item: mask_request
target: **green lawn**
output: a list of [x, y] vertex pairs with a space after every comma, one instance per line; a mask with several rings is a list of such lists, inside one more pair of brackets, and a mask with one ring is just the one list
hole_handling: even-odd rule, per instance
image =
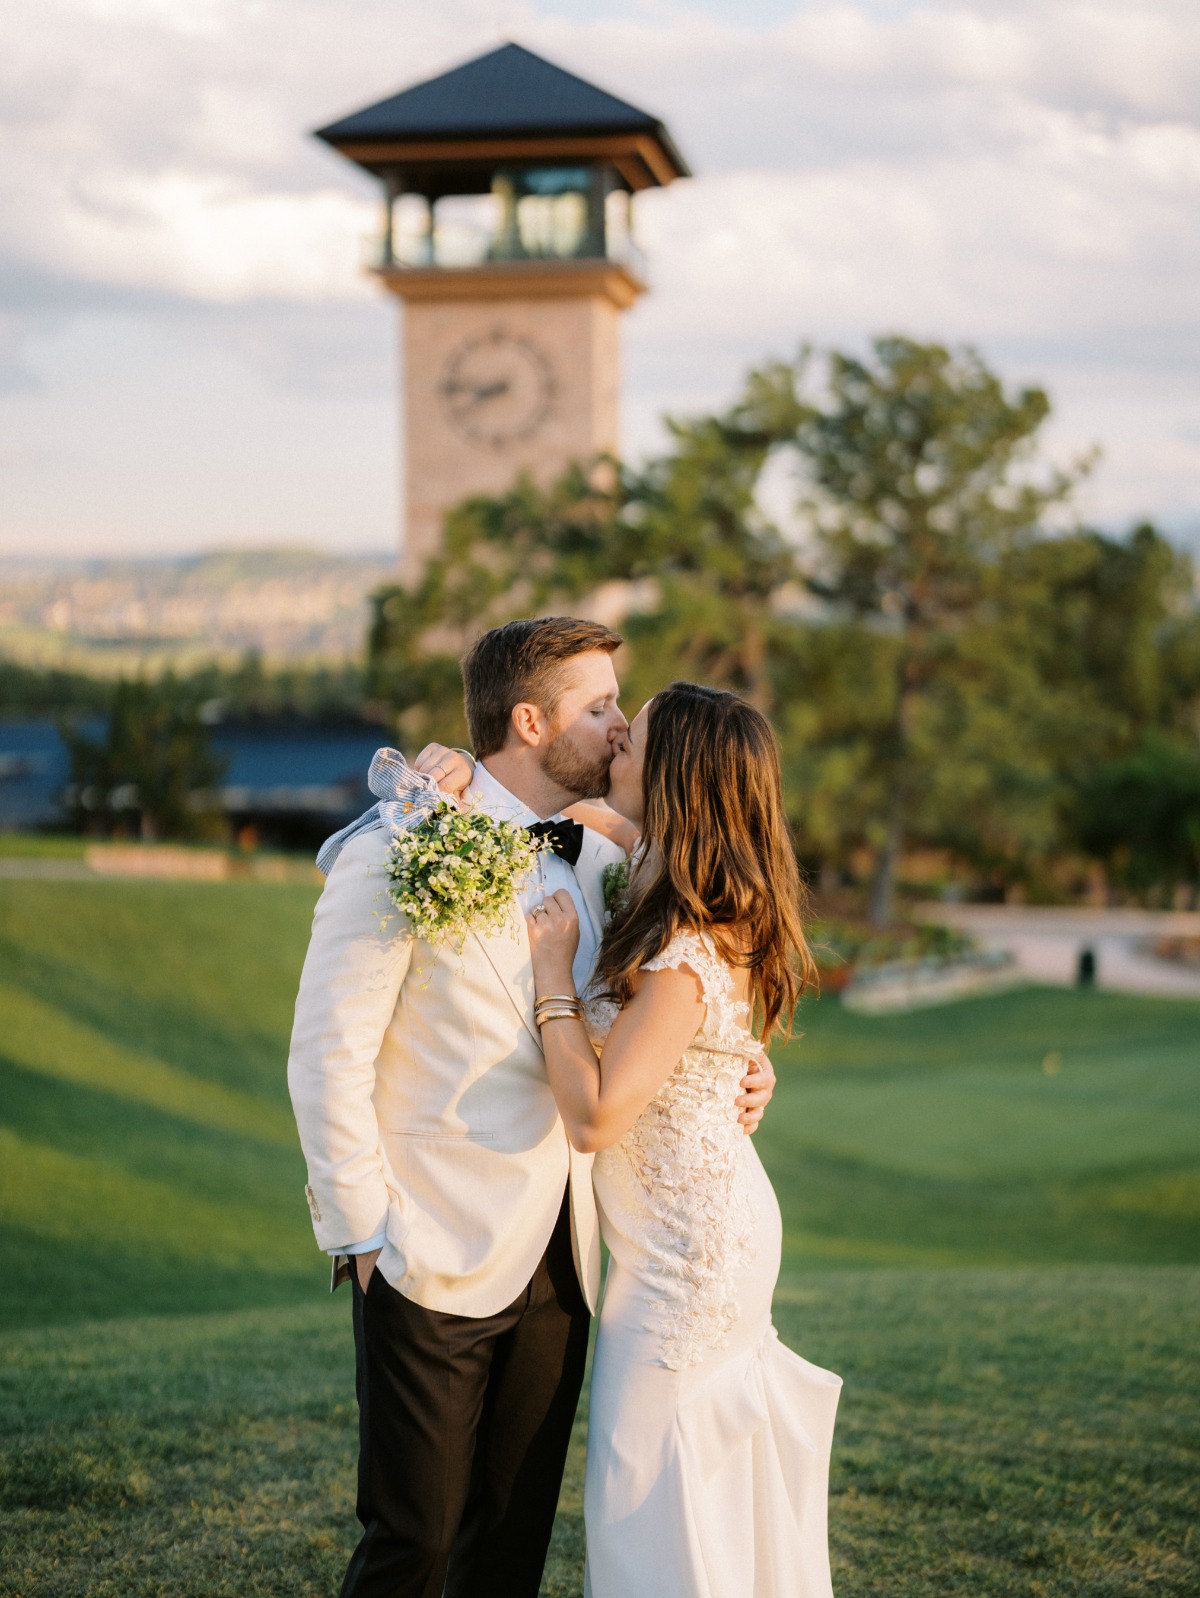
[[805, 1035], [775, 1054], [782, 1082], [761, 1136], [761, 1150], [780, 1193], [791, 1263], [844, 1261], [864, 1264], [1197, 1263], [1200, 1259], [1200, 1004], [1048, 989], [1029, 989], [904, 1016], [862, 1018], [824, 1002], [801, 1014]]
[[[1193, 1328], [1200, 1298], [1194, 1270], [1093, 1268], [1063, 1270], [828, 1270], [790, 1277], [781, 1291], [777, 1316], [786, 1339], [846, 1377], [836, 1442], [830, 1521], [838, 1598], [1031, 1598], [1154, 1594], [1193, 1598], [1197, 1590], [1194, 1359]], [[0, 1372], [7, 1472], [0, 1484], [0, 1592], [15, 1598], [216, 1598], [235, 1593], [302, 1598], [335, 1593], [353, 1539], [354, 1414], [345, 1300], [272, 1311], [133, 1320], [16, 1334], [6, 1340]], [[579, 1598], [582, 1537], [580, 1446], [576, 1447], [561, 1507], [545, 1598]]]
[[0, 859], [62, 859], [83, 861], [87, 847], [87, 840], [78, 835], [48, 835], [7, 831], [0, 831]]
[[254, 1265], [253, 1303], [301, 1302], [321, 1283], [303, 1192], [304, 1173], [288, 1105], [284, 1069], [291, 1010], [315, 892], [311, 888], [249, 883], [60, 883], [0, 882], [0, 1255], [5, 1269], [0, 1327], [98, 1316], [237, 1308], [247, 1304], [247, 1266]]
[[[846, 1377], [837, 1438], [831, 1520], [838, 1597], [1194, 1595], [1200, 1588], [1195, 1460], [1200, 1414], [1191, 1356], [1200, 1273], [1200, 1005], [1030, 990], [906, 1017], [856, 1018], [826, 1000], [803, 1012], [804, 1036], [776, 1056], [782, 1083], [759, 1143], [783, 1203], [787, 1248], [777, 1318], [791, 1345]], [[327, 1298], [325, 1265], [313, 1247], [283, 1075], [290, 1014], [314, 890], [288, 885], [3, 882], [0, 897], [0, 1594], [316, 1594], [334, 1591], [352, 1538], [354, 1416], [346, 1297]], [[579, 1595], [579, 1448], [566, 1487], [546, 1594]]]

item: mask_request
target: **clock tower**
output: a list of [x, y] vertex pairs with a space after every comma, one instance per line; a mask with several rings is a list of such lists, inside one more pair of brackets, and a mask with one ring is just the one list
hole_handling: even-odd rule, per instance
[[632, 232], [632, 196], [689, 173], [662, 122], [513, 43], [320, 129], [317, 136], [377, 178], [384, 189], [384, 227], [373, 272], [403, 303], [402, 354], [404, 426], [403, 576], [411, 582], [438, 546], [446, 510], [473, 493], [503, 493], [523, 471], [545, 484], [570, 465], [618, 449], [619, 316], [646, 288]]

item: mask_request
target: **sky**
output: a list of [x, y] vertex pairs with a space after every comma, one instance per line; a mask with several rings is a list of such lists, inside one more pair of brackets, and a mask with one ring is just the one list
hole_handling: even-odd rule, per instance
[[635, 458], [662, 446], [661, 417], [727, 404], [749, 365], [807, 344], [859, 351], [885, 331], [974, 345], [1011, 385], [1044, 384], [1055, 406], [1045, 449], [1062, 463], [1099, 444], [1103, 457], [1078, 500], [1082, 516], [1113, 531], [1148, 517], [1200, 551], [1200, 30], [1193, 0], [521, 0], [7, 0], [0, 23], [0, 556], [29, 558], [186, 553], [228, 545], [305, 544], [349, 554], [393, 549], [398, 516], [397, 307], [361, 270], [380, 212], [371, 180], [308, 136], [311, 129], [512, 38], [665, 119], [697, 176], [638, 199], [637, 230], [649, 257], [652, 289], [623, 322], [623, 451]]

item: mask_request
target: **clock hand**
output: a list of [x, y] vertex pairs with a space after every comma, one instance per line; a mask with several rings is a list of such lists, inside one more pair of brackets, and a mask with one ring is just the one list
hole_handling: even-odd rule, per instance
[[442, 392], [449, 398], [454, 398], [460, 395], [469, 395], [468, 405], [473, 406], [493, 398], [499, 397], [510, 390], [512, 384], [507, 380], [499, 380], [488, 384], [476, 384], [459, 381], [448, 381], [442, 385]]
[[489, 384], [476, 387], [474, 394], [474, 403], [479, 403], [502, 395], [508, 392], [511, 386], [509, 380], [499, 380]]

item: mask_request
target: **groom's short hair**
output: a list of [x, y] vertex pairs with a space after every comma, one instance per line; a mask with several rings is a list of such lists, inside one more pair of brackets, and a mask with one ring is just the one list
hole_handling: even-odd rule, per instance
[[476, 759], [498, 752], [507, 742], [513, 708], [520, 703], [534, 703], [546, 716], [552, 716], [565, 685], [564, 664], [574, 657], [595, 650], [613, 654], [623, 641], [620, 635], [603, 624], [570, 617], [550, 617], [514, 621], [483, 634], [462, 661], [467, 724]]

